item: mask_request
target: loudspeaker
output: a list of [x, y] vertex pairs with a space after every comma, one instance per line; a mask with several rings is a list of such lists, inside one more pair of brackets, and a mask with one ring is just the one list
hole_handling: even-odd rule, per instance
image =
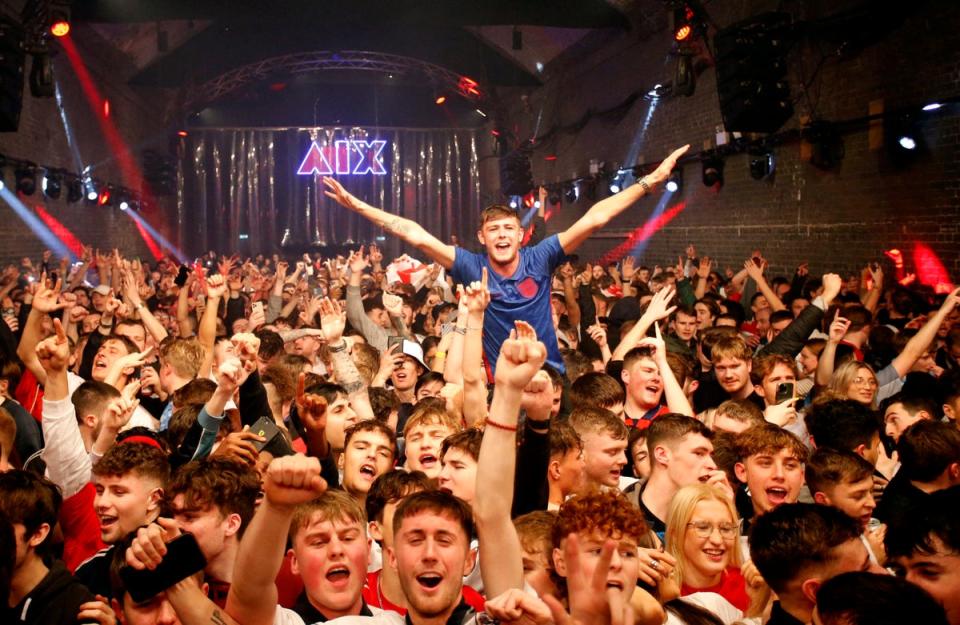
[[0, 132], [15, 132], [18, 128], [23, 96], [25, 54], [23, 46], [24, 34], [22, 28], [16, 23], [4, 16], [0, 16]]
[[791, 43], [791, 29], [788, 15], [783, 13], [766, 13], [735, 24], [720, 31], [715, 36], [717, 85], [721, 111], [726, 130], [733, 132], [775, 132], [794, 114], [789, 86], [785, 78], [787, 67], [786, 57]]

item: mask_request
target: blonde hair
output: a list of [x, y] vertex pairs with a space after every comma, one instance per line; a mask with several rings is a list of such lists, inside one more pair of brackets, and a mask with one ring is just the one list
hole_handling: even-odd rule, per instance
[[[731, 522], [736, 524], [740, 521], [733, 501], [715, 488], [704, 484], [695, 484], [684, 487], [677, 491], [670, 504], [666, 519], [666, 529], [665, 537], [666, 549], [676, 560], [676, 579], [682, 584], [686, 565], [684, 553], [684, 543], [687, 529], [697, 505], [705, 501], [716, 501], [722, 503], [726, 508], [730, 515]], [[728, 566], [740, 567], [742, 563], [739, 542], [735, 539], [729, 547], [730, 559]]]
[[[849, 360], [835, 369], [826, 390], [836, 396], [842, 399], [852, 399], [848, 393], [848, 389], [853, 383], [859, 371], [862, 369], [868, 370], [876, 382], [877, 380], [876, 373], [872, 367], [866, 363], [854, 360]], [[877, 393], [879, 389], [879, 384], [875, 388], [873, 398], [871, 401], [870, 406], [875, 408]]]
[[414, 428], [419, 426], [440, 424], [448, 428], [452, 434], [462, 431], [463, 427], [461, 423], [446, 411], [444, 400], [437, 398], [426, 398], [417, 403], [404, 425], [403, 434], [405, 438]]

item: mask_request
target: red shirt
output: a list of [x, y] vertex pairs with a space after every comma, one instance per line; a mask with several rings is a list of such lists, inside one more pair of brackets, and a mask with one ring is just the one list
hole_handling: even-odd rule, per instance
[[715, 586], [704, 588], [693, 588], [684, 583], [681, 588], [681, 597], [699, 592], [713, 592], [723, 597], [738, 609], [745, 612], [750, 604], [750, 599], [746, 591], [746, 584], [739, 568], [735, 567], [729, 567], [722, 573], [720, 582]]
[[42, 419], [43, 393], [43, 389], [32, 372], [27, 368], [22, 376], [14, 392], [14, 398], [40, 423]]
[[[380, 586], [382, 569], [368, 574], [362, 592], [363, 598], [368, 606], [398, 613], [402, 616], [406, 616], [406, 609], [391, 602], [383, 595]], [[478, 612], [483, 612], [486, 600], [476, 590], [469, 586], [464, 585], [462, 589], [462, 596], [465, 602]]]
[[75, 494], [65, 499], [61, 507], [59, 517], [64, 539], [63, 559], [68, 570], [73, 571], [86, 560], [107, 546], [101, 539], [99, 520], [94, 509], [94, 500], [96, 493], [94, 484], [90, 482]]

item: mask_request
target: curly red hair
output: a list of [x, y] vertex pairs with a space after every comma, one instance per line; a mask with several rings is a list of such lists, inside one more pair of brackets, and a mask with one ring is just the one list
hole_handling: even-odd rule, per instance
[[606, 537], [631, 538], [638, 541], [647, 533], [648, 527], [639, 509], [628, 501], [624, 495], [618, 491], [603, 491], [573, 497], [564, 502], [559, 511], [557, 519], [552, 531], [552, 543], [555, 548], [559, 548], [562, 540], [574, 532], [582, 536], [599, 535]]

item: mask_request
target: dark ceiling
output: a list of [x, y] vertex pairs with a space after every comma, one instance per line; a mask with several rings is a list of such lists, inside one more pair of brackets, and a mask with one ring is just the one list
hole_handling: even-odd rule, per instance
[[[133, 85], [189, 90], [230, 70], [265, 59], [298, 52], [347, 50], [381, 52], [420, 59], [478, 80], [485, 92], [494, 87], [534, 87], [541, 84], [536, 71], [503, 44], [483, 35], [497, 28], [527, 30], [525, 42], [528, 54], [546, 30], [569, 29], [570, 33], [554, 37], [553, 54], [579, 35], [593, 29], [628, 30], [629, 22], [621, 12], [604, 0], [356, 0], [349, 2], [314, 0], [290, 0], [271, 2], [256, 0], [86, 0], [73, 2], [73, 20], [103, 27], [119, 39], [138, 25], [155, 23], [159, 32], [164, 23], [189, 20], [199, 25], [196, 34], [163, 51], [160, 44], [129, 82]], [[337, 71], [305, 76], [270, 75], [246, 85], [217, 102], [210, 103], [196, 122], [222, 125], [295, 125], [321, 123], [370, 123], [374, 118], [382, 125], [454, 125], [482, 123], [475, 103], [452, 98], [448, 114], [435, 121], [434, 87], [415, 80], [391, 84], [380, 74]]]

